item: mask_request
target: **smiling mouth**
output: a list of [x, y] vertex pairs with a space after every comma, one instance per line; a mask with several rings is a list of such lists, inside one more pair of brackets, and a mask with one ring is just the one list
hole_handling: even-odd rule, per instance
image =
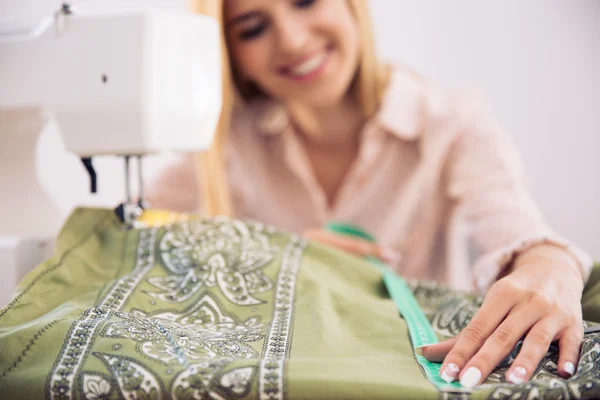
[[279, 69], [280, 73], [283, 75], [296, 80], [304, 80], [309, 79], [317, 75], [321, 71], [326, 64], [332, 47], [328, 47], [304, 60], [303, 61], [292, 66], [286, 66]]

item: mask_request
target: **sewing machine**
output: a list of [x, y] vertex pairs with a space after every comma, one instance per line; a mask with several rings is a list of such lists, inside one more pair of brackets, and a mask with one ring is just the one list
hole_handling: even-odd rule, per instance
[[[125, 225], [133, 223], [143, 204], [141, 161], [144, 155], [166, 151], [195, 152], [207, 149], [211, 143], [221, 110], [221, 84], [220, 29], [215, 19], [195, 14], [152, 9], [120, 13], [86, 15], [75, 12], [65, 3], [54, 15], [34, 22], [0, 24], [0, 194], [0, 271], [4, 287], [0, 286], [0, 307], [8, 301], [15, 286], [29, 270], [47, 257], [54, 238], [63, 221], [37, 179], [35, 167], [37, 140], [45, 125], [53, 118], [67, 150], [79, 156], [90, 177], [90, 190], [96, 191], [96, 179], [102, 180], [102, 172], [94, 169], [93, 158], [101, 156], [124, 156], [126, 184], [123, 203], [117, 210]], [[140, 163], [137, 202], [130, 190], [130, 161], [133, 157]]]

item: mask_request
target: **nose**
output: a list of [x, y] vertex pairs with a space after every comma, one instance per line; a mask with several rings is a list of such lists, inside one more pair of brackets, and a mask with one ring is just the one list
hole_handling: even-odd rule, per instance
[[279, 48], [283, 56], [294, 56], [301, 52], [308, 40], [309, 36], [309, 30], [305, 23], [295, 18], [287, 18], [276, 26], [276, 33], [277, 35]]

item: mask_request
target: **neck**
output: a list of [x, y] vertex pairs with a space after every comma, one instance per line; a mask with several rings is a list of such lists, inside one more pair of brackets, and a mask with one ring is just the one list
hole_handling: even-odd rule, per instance
[[319, 146], [342, 146], [355, 143], [357, 141], [360, 130], [364, 122], [364, 117], [359, 105], [351, 96], [347, 96], [342, 101], [335, 105], [324, 107], [313, 107], [301, 104], [290, 104], [289, 107], [294, 125], [298, 128], [298, 132], [308, 144]]

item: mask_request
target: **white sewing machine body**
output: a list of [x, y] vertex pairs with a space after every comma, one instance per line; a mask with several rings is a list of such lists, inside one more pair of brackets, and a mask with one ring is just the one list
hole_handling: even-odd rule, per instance
[[[194, 152], [205, 150], [210, 146], [219, 117], [222, 103], [220, 41], [220, 28], [214, 19], [196, 14], [149, 9], [122, 13], [84, 15], [64, 13], [30, 24], [0, 25], [0, 190], [2, 201], [0, 212], [0, 266], [4, 275], [18, 280], [7, 283], [14, 288], [23, 275], [47, 255], [47, 242], [52, 239], [63, 220], [39, 184], [35, 171], [35, 147], [39, 135], [50, 118], [54, 120], [67, 150], [83, 158], [107, 155], [141, 156], [165, 151]], [[0, 287], [0, 308], [12, 294]]]
[[41, 27], [29, 29], [29, 34], [0, 37], [0, 108], [4, 111], [24, 107], [39, 106], [50, 111], [57, 123], [67, 149], [81, 156], [127, 154], [132, 155], [153, 153], [168, 150], [187, 152], [205, 149], [210, 144], [221, 107], [221, 67], [219, 55], [218, 27], [216, 21], [205, 16], [155, 10], [147, 10], [116, 15], [65, 16], [60, 25], [44, 22]]

